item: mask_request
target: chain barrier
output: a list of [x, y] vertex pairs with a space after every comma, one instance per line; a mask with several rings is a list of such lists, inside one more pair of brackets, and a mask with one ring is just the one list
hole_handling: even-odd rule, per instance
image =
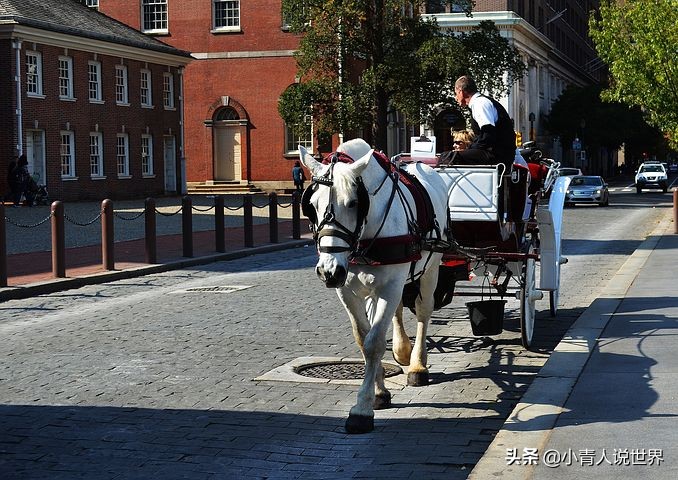
[[289, 201], [291, 202], [285, 203], [277, 202], [277, 205], [282, 208], [286, 208], [292, 206], [294, 202], [293, 201]]
[[142, 211], [138, 213], [138, 214], [131, 217], [125, 217], [114, 211], [114, 216], [119, 219], [126, 221], [131, 221], [135, 220], [139, 218], [145, 214], [145, 211]]
[[200, 212], [208, 212], [213, 209], [216, 207], [212, 206], [203, 209], [193, 206], [192, 206], [192, 210]]
[[51, 219], [52, 215], [51, 211], [50, 214], [45, 218], [44, 219], [33, 224], [23, 224], [16, 222], [10, 218], [6, 216], [5, 215], [5, 220], [12, 225], [13, 225], [20, 228], [32, 228], [37, 227], [43, 224]]
[[82, 223], [75, 220], [64, 213], [64, 219], [73, 224], [77, 226], [79, 226], [83, 227], [88, 226], [94, 223], [99, 220], [102, 216], [103, 211], [102, 213], [101, 211], [98, 215], [91, 220], [87, 222]]
[[176, 212], [170, 213], [165, 213], [155, 208], [155, 212], [160, 215], [168, 217], [173, 216], [178, 214], [183, 211], [183, 206], [181, 206]]
[[225, 205], [224, 208], [227, 210], [232, 211], [236, 211], [244, 207], [244, 204], [239, 205], [241, 206], [234, 207], [230, 207]]

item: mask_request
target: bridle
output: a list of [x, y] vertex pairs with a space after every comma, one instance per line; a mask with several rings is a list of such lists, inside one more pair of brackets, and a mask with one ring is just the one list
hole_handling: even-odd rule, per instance
[[[334, 152], [327, 160], [330, 168], [321, 176], [312, 176], [312, 182], [303, 193], [301, 202], [302, 212], [311, 220], [311, 230], [319, 253], [334, 253], [349, 252], [354, 253], [360, 240], [369, 209], [369, 194], [361, 177], [356, 177], [357, 191], [357, 206], [358, 210], [355, 228], [352, 230], [337, 220], [334, 210], [333, 196], [335, 195], [333, 170], [337, 162], [342, 161], [348, 163], [353, 161], [348, 155]], [[311, 197], [318, 189], [320, 184], [328, 187], [329, 200], [321, 221], [319, 223], [316, 212], [310, 202]], [[319, 243], [323, 237], [336, 237], [344, 241], [348, 246], [323, 246]]]

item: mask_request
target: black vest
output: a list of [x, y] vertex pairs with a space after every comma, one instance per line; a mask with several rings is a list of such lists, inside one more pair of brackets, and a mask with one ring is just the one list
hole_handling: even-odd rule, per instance
[[[492, 152], [497, 159], [503, 161], [510, 161], [511, 164], [515, 155], [516, 144], [515, 141], [515, 132], [513, 128], [513, 124], [508, 114], [502, 105], [492, 98], [482, 95], [490, 100], [497, 111], [498, 115], [498, 120], [495, 125], [496, 144], [492, 146]], [[480, 128], [475, 119], [471, 118], [471, 127], [477, 137], [480, 133]]]

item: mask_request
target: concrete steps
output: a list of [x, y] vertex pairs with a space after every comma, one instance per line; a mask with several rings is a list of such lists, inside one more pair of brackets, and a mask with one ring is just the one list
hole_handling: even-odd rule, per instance
[[264, 191], [252, 184], [244, 184], [239, 182], [217, 181], [212, 182], [187, 182], [187, 194], [192, 195], [221, 195], [236, 194], [257, 193], [261, 193]]

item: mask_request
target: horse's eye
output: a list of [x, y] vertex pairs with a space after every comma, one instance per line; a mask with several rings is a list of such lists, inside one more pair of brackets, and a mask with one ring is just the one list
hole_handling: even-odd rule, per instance
[[356, 200], [352, 200], [348, 202], [347, 207], [350, 208], [355, 208], [357, 204], [357, 202]]

